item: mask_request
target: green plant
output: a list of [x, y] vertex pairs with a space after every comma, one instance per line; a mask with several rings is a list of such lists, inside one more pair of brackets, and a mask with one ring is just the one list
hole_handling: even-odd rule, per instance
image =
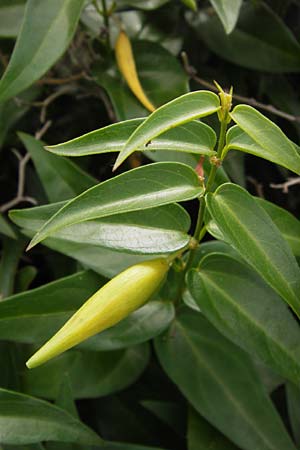
[[[125, 21], [123, 5], [136, 5], [136, 1], [102, 2], [90, 2], [94, 16], [105, 24], [106, 33], [95, 42], [102, 49], [100, 65], [88, 67], [80, 79], [85, 83], [99, 83], [109, 95], [113, 112], [119, 121], [55, 145], [45, 146], [40, 137], [48, 131], [43, 125], [35, 137], [23, 132], [18, 135], [32, 159], [45, 190], [48, 204], [18, 209], [9, 208], [9, 217], [16, 227], [1, 215], [0, 230], [5, 234], [0, 271], [0, 287], [5, 301], [0, 303], [0, 331], [2, 364], [9, 375], [0, 374], [0, 441], [5, 450], [18, 445], [31, 449], [97, 448], [128, 450], [153, 450], [155, 445], [183, 448], [182, 426], [187, 419], [187, 443], [189, 450], [215, 449], [220, 450], [295, 450], [299, 444], [300, 314], [300, 223], [292, 214], [267, 200], [253, 195], [242, 184], [229, 179], [231, 156], [245, 154], [276, 164], [284, 171], [300, 174], [300, 149], [276, 124], [252, 106], [245, 104], [232, 105], [234, 90], [225, 91], [216, 83], [217, 93], [207, 90], [187, 91], [186, 76], [173, 56], [152, 42], [137, 42], [133, 47], [137, 70], [130, 82], [130, 70], [125, 77], [133, 93], [124, 85], [114, 63], [111, 42], [114, 26], [119, 32], [119, 19]], [[28, 0], [22, 28], [10, 62], [0, 82], [0, 99], [6, 108], [13, 97], [38, 80], [67, 48], [81, 16], [88, 23], [84, 1], [56, 0], [52, 2]], [[36, 272], [35, 265], [26, 265], [18, 276], [19, 292], [12, 295], [16, 267], [26, 245], [31, 254], [50, 259], [57, 252], [70, 257], [48, 265], [64, 276], [53, 276], [39, 287], [26, 290]], [[81, 330], [72, 318], [58, 335], [51, 358], [74, 345], [78, 346], [34, 370], [26, 370], [25, 363], [75, 312], [75, 318], [87, 319], [94, 329]], [[242, 3], [213, 0], [212, 4], [221, 19], [214, 36], [216, 43], [222, 26], [229, 35], [222, 36], [229, 48], [239, 31], [233, 32]], [[107, 419], [98, 410], [93, 426], [104, 439], [79, 419], [74, 400], [103, 397], [101, 405], [112, 419]], [[100, 183], [84, 169], [102, 162], [105, 154], [114, 156], [113, 170], [126, 170]], [[270, 397], [273, 387], [285, 384], [291, 436]], [[118, 317], [110, 321], [105, 310], [95, 318], [94, 298], [102, 300], [110, 286], [117, 289], [114, 304]], [[281, 23], [287, 52], [278, 51], [292, 72], [300, 69], [300, 63], [294, 53], [297, 45]], [[165, 444], [140, 432], [140, 423], [154, 433], [165, 423], [179, 437]], [[164, 268], [152, 281], [139, 274], [142, 267], [151, 267], [159, 262]], [[280, 19], [263, 3], [258, 9], [271, 25]], [[160, 79], [154, 79], [150, 56], [155, 54], [161, 65]], [[135, 385], [123, 403], [114, 393]], [[246, 2], [240, 13], [251, 19], [253, 6]], [[71, 331], [71, 340], [63, 348], [61, 337], [65, 329]], [[144, 2], [144, 7], [157, 8], [167, 1]], [[144, 384], [135, 383], [146, 369], [150, 375]], [[149, 106], [157, 108], [149, 116], [138, 100]], [[39, 44], [31, 40], [32, 26], [39, 34]], [[278, 70], [276, 57], [270, 59], [269, 70]], [[184, 0], [183, 4], [195, 10], [198, 3]], [[127, 274], [134, 275], [130, 286], [123, 284]], [[70, 22], [66, 33], [61, 33], [66, 16]], [[37, 23], [42, 13], [46, 17], [42, 28]], [[120, 427], [121, 432], [112, 434], [110, 426]], [[253, 57], [247, 64], [259, 64], [260, 59]], [[126, 71], [125, 57], [121, 60], [121, 72]], [[26, 200], [23, 189], [16, 200]], [[167, 279], [156, 291], [168, 268]], [[124, 433], [123, 443], [113, 442]], [[231, 59], [245, 60], [229, 52]], [[133, 406], [133, 397], [138, 399], [139, 407]], [[148, 77], [143, 74], [143, 67], [152, 74]], [[79, 157], [76, 165], [68, 157]], [[35, 397], [56, 401], [55, 405]], [[16, 8], [23, 8], [23, 2], [16, 2]], [[65, 267], [76, 261], [68, 273]], [[177, 3], [179, 13], [186, 7]], [[118, 423], [124, 421], [126, 434]], [[78, 91], [71, 82], [70, 92]], [[238, 164], [239, 177], [244, 165]]]

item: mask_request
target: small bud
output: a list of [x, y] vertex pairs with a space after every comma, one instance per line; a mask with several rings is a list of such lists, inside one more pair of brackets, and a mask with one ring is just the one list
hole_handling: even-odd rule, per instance
[[112, 279], [99, 290], [88, 300], [81, 307], [49, 341], [44, 344], [26, 363], [28, 368], [33, 368], [60, 354], [90, 337], [114, 325], [126, 317], [132, 312], [142, 306], [153, 294], [158, 288], [162, 282], [169, 268], [169, 261], [163, 258], [143, 262], [130, 267]]

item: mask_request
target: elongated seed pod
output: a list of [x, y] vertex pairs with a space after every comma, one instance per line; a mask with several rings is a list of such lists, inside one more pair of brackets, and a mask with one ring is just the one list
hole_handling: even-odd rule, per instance
[[158, 288], [163, 280], [169, 268], [169, 262], [163, 258], [159, 258], [154, 260], [143, 262], [130, 267], [115, 277], [106, 284], [91, 297], [82, 306], [49, 341], [44, 344], [26, 363], [28, 368], [33, 368], [60, 354], [79, 343], [96, 334], [116, 324], [146, 302]]
[[134, 94], [143, 105], [147, 109], [152, 113], [155, 109], [155, 108], [146, 95], [140, 83], [137, 72], [133, 53], [130, 41], [125, 32], [121, 31], [117, 39], [115, 47], [115, 52], [117, 63], [119, 69], [126, 81], [129, 87]]

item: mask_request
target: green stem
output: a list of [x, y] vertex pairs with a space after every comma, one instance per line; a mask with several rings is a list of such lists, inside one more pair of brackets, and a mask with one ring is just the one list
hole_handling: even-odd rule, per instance
[[102, 0], [102, 8], [103, 12], [104, 20], [106, 31], [106, 46], [109, 53], [111, 49], [110, 36], [110, 31], [109, 20], [109, 16], [106, 3], [106, 0]]
[[106, 44], [107, 50], [109, 53], [111, 49], [110, 36], [110, 30], [109, 19], [109, 15], [107, 7], [106, 0], [101, 0], [102, 8], [102, 12], [100, 9], [97, 0], [93, 0], [93, 3], [95, 7], [99, 14], [103, 17], [105, 26], [106, 34]]
[[[200, 200], [200, 204], [198, 212], [198, 216], [195, 230], [193, 238], [199, 243], [203, 237], [205, 233], [201, 233], [203, 228], [206, 205], [205, 200], [205, 195], [210, 192], [214, 183], [218, 167], [218, 164], [213, 164], [211, 168], [203, 197]], [[225, 145], [226, 134], [228, 123], [227, 117], [228, 118], [227, 114], [225, 114], [220, 126], [220, 132], [217, 150], [217, 158], [219, 159], [221, 158], [223, 149]], [[184, 272], [184, 275], [191, 268], [196, 252], [196, 248], [193, 248], [190, 252]]]

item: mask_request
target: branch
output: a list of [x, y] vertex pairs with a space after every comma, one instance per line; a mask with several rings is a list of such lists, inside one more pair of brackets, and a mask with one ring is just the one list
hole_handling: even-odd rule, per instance
[[[237, 94], [233, 94], [233, 98], [241, 102], [246, 103], [254, 107], [268, 112], [283, 118], [292, 122], [300, 123], [300, 116], [297, 116], [290, 114], [278, 109], [274, 106], [270, 104], [265, 104], [256, 100], [257, 99], [247, 97]], [[186, 72], [189, 77], [199, 84], [217, 93], [219, 92], [215, 85], [199, 77], [195, 68], [189, 65], [187, 54], [183, 51], [181, 55], [183, 61], [183, 65]]]
[[270, 186], [271, 187], [275, 189], [281, 189], [283, 193], [287, 194], [289, 189], [289, 187], [299, 184], [300, 184], [300, 177], [295, 177], [293, 178], [289, 178], [286, 182], [279, 184], [275, 184], [271, 183]]

